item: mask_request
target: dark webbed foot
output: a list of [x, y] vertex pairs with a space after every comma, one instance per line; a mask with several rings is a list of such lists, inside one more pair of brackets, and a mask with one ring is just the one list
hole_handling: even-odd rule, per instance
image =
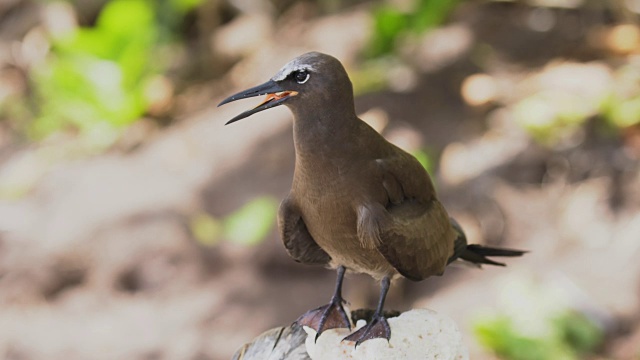
[[385, 300], [390, 284], [390, 278], [387, 276], [382, 279], [380, 295], [378, 305], [369, 322], [363, 327], [343, 339], [349, 341], [355, 341], [355, 345], [356, 347], [365, 341], [377, 338], [384, 338], [389, 340], [391, 336], [391, 329], [385, 317], [383, 308]]
[[308, 311], [297, 319], [296, 323], [302, 326], [307, 326], [313, 328], [316, 332], [316, 336], [315, 340], [326, 330], [337, 328], [346, 328], [351, 329], [351, 324], [342, 304], [345, 303], [341, 295], [341, 289], [345, 270], [342, 266], [338, 268], [338, 276], [336, 285], [336, 289], [330, 303], [324, 306]]
[[297, 319], [296, 321], [299, 325], [310, 327], [317, 331], [316, 340], [323, 331], [335, 328], [346, 328], [351, 329], [351, 325], [348, 317], [342, 305], [343, 301], [341, 298], [337, 299], [333, 298], [331, 302], [324, 306], [308, 311]]
[[355, 345], [356, 347], [364, 341], [379, 338], [384, 338], [389, 340], [391, 335], [391, 331], [388, 323], [385, 317], [381, 315], [374, 315], [372, 319], [364, 326], [358, 330], [343, 339], [347, 341], [355, 341]]

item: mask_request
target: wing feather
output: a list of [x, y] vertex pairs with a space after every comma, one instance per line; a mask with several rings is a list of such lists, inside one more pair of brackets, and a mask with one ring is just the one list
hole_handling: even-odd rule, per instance
[[[358, 233], [362, 243], [373, 244], [388, 262], [402, 275], [412, 280], [418, 281], [443, 272], [454, 250], [455, 232], [451, 225], [448, 214], [436, 197], [434, 189], [428, 174], [414, 158], [408, 154], [402, 152], [390, 159], [378, 159], [377, 162], [382, 173], [381, 179], [389, 200], [387, 204], [363, 204], [358, 210]], [[362, 223], [363, 229], [359, 229]], [[398, 194], [400, 188], [402, 193]]]
[[331, 257], [317, 244], [309, 232], [303, 219], [296, 207], [291, 195], [283, 200], [280, 206], [278, 216], [278, 225], [283, 243], [288, 253], [295, 261], [306, 264], [311, 264], [326, 265], [331, 261]]

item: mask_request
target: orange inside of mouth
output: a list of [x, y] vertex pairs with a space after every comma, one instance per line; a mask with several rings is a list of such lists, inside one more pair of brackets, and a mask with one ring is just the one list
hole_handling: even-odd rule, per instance
[[287, 97], [294, 96], [298, 94], [298, 92], [294, 91], [281, 91], [283, 92], [274, 93], [270, 93], [266, 95], [266, 97], [263, 102], [262, 102], [255, 107], [257, 107], [261, 106], [272, 101], [279, 100]]

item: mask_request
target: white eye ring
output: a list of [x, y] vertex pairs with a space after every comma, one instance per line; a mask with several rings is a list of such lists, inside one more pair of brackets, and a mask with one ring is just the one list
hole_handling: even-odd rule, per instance
[[294, 76], [295, 79], [298, 84], [303, 84], [307, 82], [309, 80], [310, 76], [309, 72], [308, 72], [305, 70], [300, 70], [295, 73]]

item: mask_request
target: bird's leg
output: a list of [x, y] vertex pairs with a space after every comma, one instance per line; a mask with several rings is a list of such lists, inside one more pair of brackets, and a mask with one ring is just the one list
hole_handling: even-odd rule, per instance
[[356, 347], [364, 341], [377, 338], [384, 338], [390, 340], [391, 332], [388, 322], [383, 314], [383, 309], [386, 296], [390, 286], [390, 278], [387, 276], [381, 280], [381, 290], [378, 305], [370, 321], [366, 325], [343, 339], [344, 340], [356, 342]]
[[299, 325], [313, 328], [316, 332], [316, 340], [323, 331], [334, 328], [346, 328], [351, 329], [351, 323], [342, 305], [345, 302], [342, 297], [342, 284], [345, 272], [345, 266], [341, 266], [337, 268], [337, 277], [336, 288], [329, 304], [308, 311], [297, 319], [296, 321]]

